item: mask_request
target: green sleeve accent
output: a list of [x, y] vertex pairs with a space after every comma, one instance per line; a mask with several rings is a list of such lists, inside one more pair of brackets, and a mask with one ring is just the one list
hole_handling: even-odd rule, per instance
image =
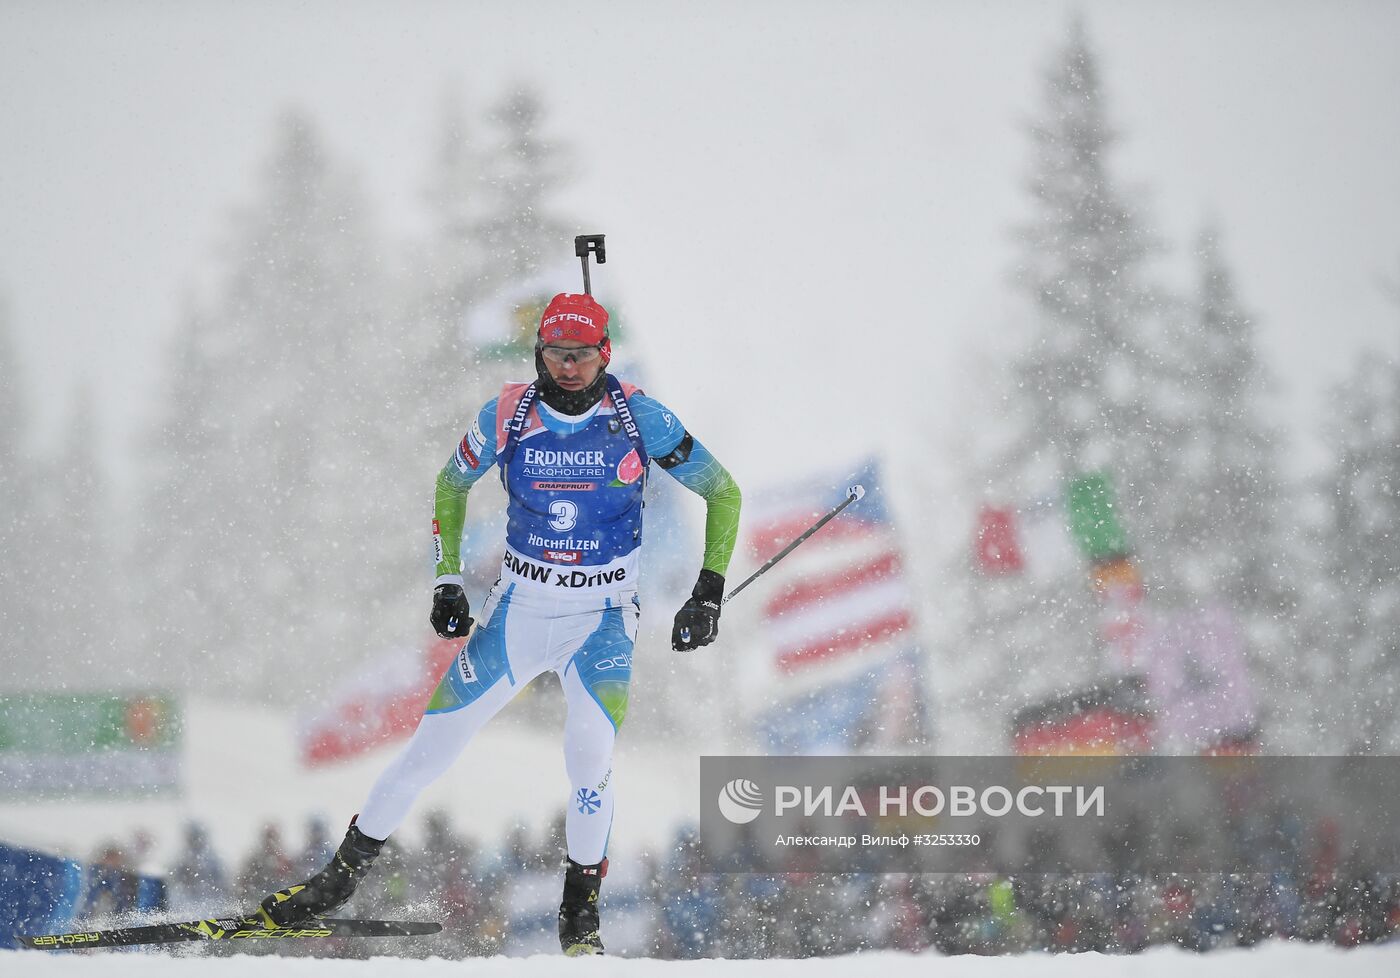
[[703, 568], [723, 576], [731, 559], [737, 538], [742, 500], [739, 488], [730, 474], [699, 441], [692, 438], [692, 445], [686, 461], [665, 470], [677, 481], [706, 500], [707, 510]]
[[718, 475], [709, 488], [701, 493], [707, 505], [704, 554], [702, 567], [723, 576], [731, 560], [737, 539], [742, 501], [740, 489], [730, 474], [720, 465]]
[[460, 547], [466, 512], [466, 501], [471, 484], [464, 484], [456, 479], [452, 471], [453, 463], [449, 462], [437, 478], [434, 508], [434, 513], [441, 544], [441, 557], [436, 566], [436, 576], [461, 574]]

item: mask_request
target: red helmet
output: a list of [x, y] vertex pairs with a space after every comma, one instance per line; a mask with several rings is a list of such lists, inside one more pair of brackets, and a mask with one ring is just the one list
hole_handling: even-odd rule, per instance
[[607, 329], [609, 318], [608, 312], [592, 296], [585, 294], [561, 293], [552, 299], [542, 314], [538, 333], [537, 348], [560, 340], [572, 340], [599, 347], [604, 366], [610, 361], [611, 349]]

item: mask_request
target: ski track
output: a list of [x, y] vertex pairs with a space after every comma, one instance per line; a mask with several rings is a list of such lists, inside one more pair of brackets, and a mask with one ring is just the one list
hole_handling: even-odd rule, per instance
[[638, 958], [566, 959], [556, 956], [454, 960], [416, 960], [382, 957], [364, 961], [243, 955], [224, 958], [173, 957], [161, 953], [0, 951], [0, 974], [10, 978], [173, 978], [194, 973], [209, 978], [258, 978], [274, 975], [296, 978], [365, 978], [386, 974], [401, 978], [535, 978], [568, 972], [591, 975], [620, 975], [624, 978], [658, 975], [698, 978], [713, 976], [831, 978], [870, 975], [891, 978], [935, 975], [939, 978], [1009, 978], [1026, 975], [1049, 978], [1085, 978], [1129, 974], [1136, 978], [1227, 978], [1291, 978], [1324, 974], [1331, 978], [1400, 974], [1400, 942], [1353, 949], [1275, 942], [1253, 949], [1235, 949], [1198, 954], [1174, 948], [1156, 948], [1131, 957], [1095, 954], [1027, 955], [994, 957], [921, 955], [884, 951], [852, 956], [803, 959], [664, 961]]

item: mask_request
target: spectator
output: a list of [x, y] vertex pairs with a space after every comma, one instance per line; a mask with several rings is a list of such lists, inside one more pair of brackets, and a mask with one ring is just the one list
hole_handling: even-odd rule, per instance
[[228, 911], [230, 904], [227, 878], [221, 861], [209, 843], [207, 832], [201, 823], [191, 821], [185, 826], [184, 847], [168, 880], [171, 892], [172, 909], [181, 917], [202, 917]]
[[99, 847], [98, 852], [88, 869], [86, 890], [76, 915], [79, 920], [92, 921], [130, 912], [137, 908], [139, 882], [135, 873], [130, 870], [120, 847], [114, 842], [108, 842]]
[[306, 825], [306, 838], [302, 849], [294, 861], [294, 872], [305, 875], [310, 875], [327, 863], [334, 853], [338, 842], [331, 837], [325, 815], [314, 814], [308, 817]]
[[291, 862], [286, 854], [279, 830], [276, 825], [269, 823], [262, 828], [257, 846], [245, 862], [239, 874], [236, 889], [240, 905], [255, 905], [261, 897], [280, 881], [285, 880], [292, 871]]

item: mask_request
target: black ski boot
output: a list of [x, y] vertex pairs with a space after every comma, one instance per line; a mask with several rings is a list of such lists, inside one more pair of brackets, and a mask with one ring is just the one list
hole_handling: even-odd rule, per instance
[[599, 892], [602, 880], [606, 875], [608, 863], [607, 858], [594, 865], [583, 865], [566, 858], [566, 872], [558, 924], [562, 952], [567, 956], [600, 955], [605, 953], [599, 933], [600, 922], [598, 906]]
[[374, 840], [362, 833], [352, 820], [343, 842], [326, 867], [306, 881], [270, 895], [262, 901], [253, 919], [267, 927], [283, 927], [326, 916], [346, 903], [351, 897], [360, 881], [365, 877], [384, 844], [383, 840]]

